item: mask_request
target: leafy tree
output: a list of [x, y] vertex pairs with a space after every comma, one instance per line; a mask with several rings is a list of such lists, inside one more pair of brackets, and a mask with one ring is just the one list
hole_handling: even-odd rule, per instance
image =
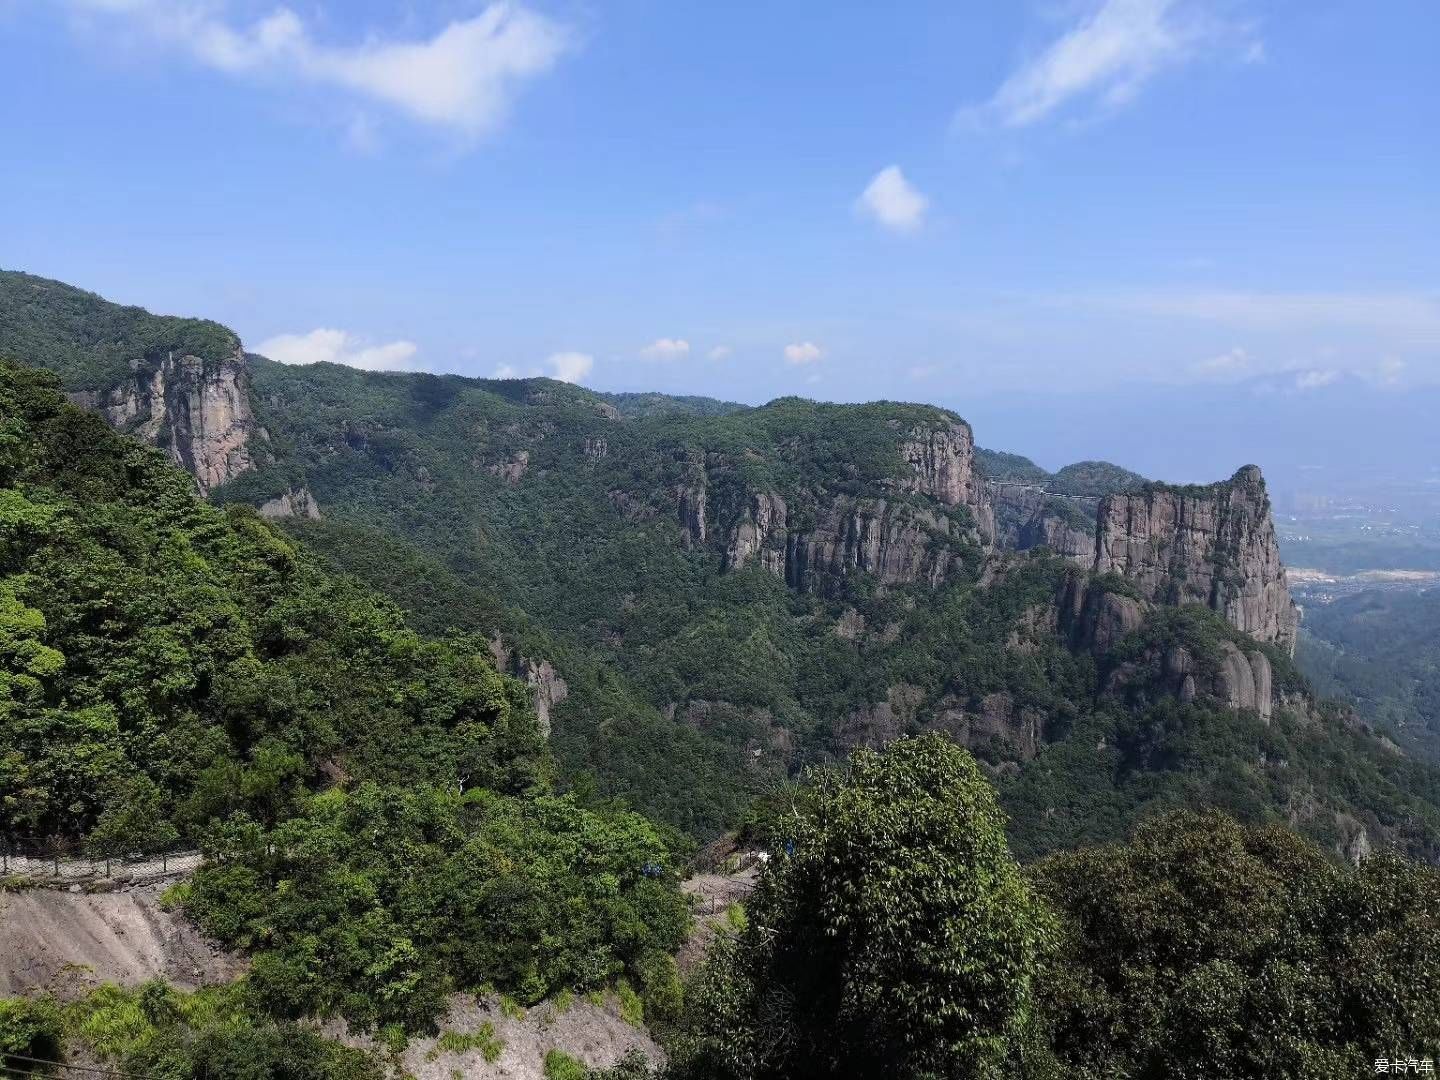
[[858, 750], [844, 771], [820, 774], [810, 792], [796, 803], [774, 861], [747, 906], [748, 927], [713, 957], [692, 1002], [688, 1067], [697, 1075], [744, 1077], [909, 1076], [966, 1077], [995, 1075], [1026, 1023], [1049, 924], [1009, 852], [993, 792], [970, 755], [937, 735], [897, 741], [881, 754]]
[[1347, 1076], [1367, 1074], [1375, 1058], [1440, 1046], [1440, 872], [1382, 853], [1351, 870], [1325, 857], [1315, 846], [1283, 827], [1248, 828], [1214, 812], [1164, 816], [1140, 828], [1129, 843], [1052, 856], [1035, 868], [1035, 887], [1061, 913], [1061, 943], [1053, 967], [1037, 985], [1037, 1004], [1061, 1075], [1083, 1078], [1234, 1078]]
[[63, 1031], [61, 1010], [49, 999], [0, 998], [0, 1071], [22, 1074], [47, 1071], [44, 1067], [30, 1064], [19, 1058], [30, 1058], [47, 1061], [60, 1060]]

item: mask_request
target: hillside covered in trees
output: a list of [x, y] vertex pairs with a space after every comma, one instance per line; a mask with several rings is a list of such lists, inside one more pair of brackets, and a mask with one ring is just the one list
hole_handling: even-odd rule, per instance
[[[44, 280], [9, 274], [3, 284], [28, 298], [0, 348], [38, 347], [29, 360], [64, 373], [74, 393], [125, 430], [149, 415], [148, 433], [177, 460], [225, 464], [211, 501], [260, 507], [307, 549], [395, 601], [418, 631], [487, 639], [506, 670], [528, 681], [543, 708], [562, 785], [586, 798], [617, 796], [700, 840], [742, 820], [750, 803], [799, 770], [908, 733], [941, 729], [968, 746], [992, 772], [1022, 855], [1124, 836], [1128, 824], [1159, 808], [1222, 806], [1250, 821], [1286, 821], [1348, 855], [1390, 840], [1424, 855], [1440, 850], [1435, 773], [1388, 748], [1354, 715], [1313, 701], [1282, 648], [1255, 639], [1239, 613], [1204, 610], [1204, 596], [1255, 587], [1242, 562], [1270, 522], [1259, 475], [1202, 488], [1168, 490], [1106, 463], [1083, 463], [1041, 478], [1023, 458], [975, 450], [963, 420], [935, 407], [889, 403], [842, 407], [786, 398], [755, 409], [645, 395], [614, 399], [555, 381], [373, 373], [329, 365], [298, 367], [211, 353], [187, 370], [155, 341], [184, 343], [189, 321], [137, 316], [134, 330], [102, 299]], [[1168, 554], [1169, 563], [1142, 564], [1149, 546], [1095, 552], [1096, 507], [1116, 498], [1112, 522], [1186, 503], [1188, 514], [1228, 514], [1242, 490], [1250, 508], [1226, 549]], [[1017, 474], [1080, 497], [1007, 505], [989, 481]], [[129, 351], [144, 373], [95, 391], [96, 380]], [[70, 328], [87, 304], [102, 331], [81, 339]]]
[[[456, 993], [499, 993], [514, 1009], [611, 987], [666, 1045], [669, 1064], [626, 1062], [608, 1075], [552, 1054], [551, 1076], [704, 1080], [860, 1077], [1342, 1076], [1391, 1051], [1440, 1039], [1440, 906], [1438, 774], [1390, 747], [1345, 707], [1318, 703], [1289, 658], [1286, 613], [1248, 574], [1267, 556], [1263, 483], [1252, 470], [1205, 489], [1142, 485], [1086, 465], [1083, 483], [1103, 485], [1093, 563], [1048, 548], [1003, 546], [958, 417], [922, 406], [839, 407], [789, 400], [746, 411], [646, 400], [629, 408], [564, 384], [371, 375], [343, 369], [197, 357], [198, 399], [153, 384], [184, 375], [156, 326], [107, 346], [111, 358], [161, 340], [116, 386], [70, 391], [89, 405], [188, 410], [187, 447], [210, 439], [203, 385], [226, 364], [250, 411], [224, 420], [256, 440], [247, 467], [201, 499], [164, 424], [147, 447], [64, 400], [56, 374], [0, 362], [0, 821], [7, 839], [118, 853], [185, 840], [202, 845], [205, 864], [170, 896], [187, 918], [250, 959], [241, 982], [186, 996], [165, 985], [0, 1001], [0, 1063], [84, 1052], [126, 1070], [176, 1076], [378, 1078], [383, 1058], [321, 1037], [311, 1022], [324, 1017], [394, 1046], [441, 1023]], [[676, 849], [731, 824], [773, 853], [752, 900], [727, 918], [705, 963], [683, 984], [674, 957], [693, 925], [677, 879]], [[1116, 516], [1160, 521], [1175, 508], [1219, 522], [1215, 550], [1104, 532]], [[1210, 607], [1165, 572], [1180, 564], [1215, 576]], [[605, 798], [619, 793], [690, 839]], [[484, 1030], [449, 1036], [453, 1045], [486, 1046]], [[128, 398], [139, 368], [153, 397]]]
[[530, 1002], [565, 987], [584, 990], [628, 977], [644, 989], [674, 983], [670, 954], [683, 937], [686, 916], [664, 843], [642, 818], [620, 809], [588, 809], [552, 790], [553, 767], [524, 687], [495, 671], [483, 639], [425, 639], [407, 626], [398, 609], [357, 583], [334, 577], [247, 507], [218, 508], [196, 499], [189, 477], [62, 399], [50, 374], [0, 364], [0, 817], [7, 842], [70, 838], [81, 849], [118, 855], [183, 839], [202, 845], [211, 860], [186, 888], [184, 906], [211, 934], [255, 953], [248, 987], [266, 1010], [284, 1016], [339, 1014], [362, 1028], [393, 1022], [419, 1029], [432, 1022], [450, 990], [494, 986]]

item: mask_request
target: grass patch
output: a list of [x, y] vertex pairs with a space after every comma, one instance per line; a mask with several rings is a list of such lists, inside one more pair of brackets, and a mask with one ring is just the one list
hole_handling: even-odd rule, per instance
[[738, 902], [732, 902], [726, 908], [724, 914], [724, 921], [729, 928], [737, 933], [743, 931], [747, 925], [747, 917], [743, 905]]
[[644, 1019], [644, 1008], [642, 1000], [639, 995], [628, 982], [621, 980], [616, 987], [616, 994], [618, 999], [621, 1018], [628, 1024], [638, 1027], [643, 1025]]
[[527, 1011], [513, 998], [506, 994], [500, 994], [499, 999], [499, 1007], [503, 1015], [515, 1020], [525, 1020]]
[[544, 1075], [547, 1080], [587, 1080], [590, 1071], [581, 1061], [558, 1049], [550, 1049], [544, 1056]]
[[435, 1061], [442, 1053], [455, 1054], [479, 1051], [487, 1063], [494, 1063], [500, 1056], [504, 1048], [504, 1043], [496, 1034], [492, 1024], [486, 1021], [476, 1031], [467, 1033], [448, 1030], [441, 1033], [434, 1047], [426, 1055], [426, 1061]]

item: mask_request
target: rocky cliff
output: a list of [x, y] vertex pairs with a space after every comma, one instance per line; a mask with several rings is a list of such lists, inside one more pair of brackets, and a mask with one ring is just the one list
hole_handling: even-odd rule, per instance
[[[898, 434], [896, 449], [902, 465], [897, 475], [880, 485], [874, 497], [821, 488], [782, 494], [774, 490], [747, 491], [717, 507], [707, 498], [703, 478], [677, 490], [677, 511], [686, 539], [694, 546], [713, 539], [721, 546], [723, 567], [732, 571], [755, 563], [799, 591], [828, 593], [853, 574], [869, 574], [885, 585], [921, 584], [937, 588], [963, 561], [964, 550], [993, 541], [996, 521], [988, 493], [975, 468], [973, 439], [968, 424], [948, 418], [934, 424], [918, 424]], [[706, 525], [707, 506], [715, 516], [714, 528]]]
[[103, 391], [84, 391], [69, 395], [76, 403], [101, 413], [114, 427], [168, 451], [172, 460], [193, 475], [203, 495], [256, 465], [257, 442], [265, 440], [266, 434], [256, 421], [251, 408], [245, 357], [237, 345], [233, 353], [219, 360], [207, 360], [193, 355], [168, 352], [130, 361], [131, 378]]
[[1088, 567], [1094, 561], [1096, 523], [1081, 507], [1085, 504], [1017, 486], [997, 486], [994, 497], [996, 544], [1010, 550], [1025, 551], [1043, 547], [1071, 561]]
[[1140, 491], [1106, 496], [1099, 504], [1094, 571], [1119, 574], [1131, 582], [1146, 599], [1163, 604], [1201, 603], [1224, 615], [1233, 626], [1252, 637], [1294, 651], [1299, 613], [1290, 598], [1261, 470], [1246, 465], [1228, 481], [1204, 487], [1175, 487], [1153, 484]]

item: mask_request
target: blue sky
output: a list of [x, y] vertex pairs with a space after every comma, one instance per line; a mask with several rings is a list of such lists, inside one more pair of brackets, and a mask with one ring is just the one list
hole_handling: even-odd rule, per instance
[[216, 317], [274, 356], [486, 375], [545, 371], [604, 389], [656, 389], [761, 401], [790, 392], [842, 401], [886, 397], [966, 405], [1028, 392], [1128, 391], [1152, 385], [1244, 386], [1279, 372], [1297, 395], [1352, 376], [1381, 391], [1440, 381], [1440, 5], [1430, 0], [1070, 0], [873, 3], [481, 2], [313, 0], [0, 0], [0, 265], [56, 277], [156, 310]]

